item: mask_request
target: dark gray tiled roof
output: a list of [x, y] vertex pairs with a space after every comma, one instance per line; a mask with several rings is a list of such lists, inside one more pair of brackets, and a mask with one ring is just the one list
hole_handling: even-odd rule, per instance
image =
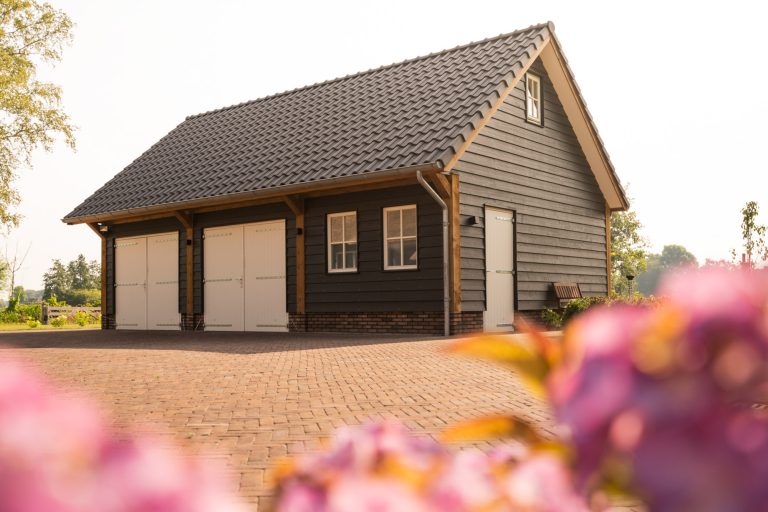
[[189, 117], [66, 216], [65, 222], [98, 215], [230, 195], [442, 161], [448, 160], [548, 35], [549, 26], [544, 24], [422, 57]]

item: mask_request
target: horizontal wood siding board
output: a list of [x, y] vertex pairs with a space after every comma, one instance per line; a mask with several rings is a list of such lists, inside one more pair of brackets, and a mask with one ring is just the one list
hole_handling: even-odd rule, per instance
[[[442, 213], [435, 201], [418, 185], [358, 192], [330, 197], [307, 198], [305, 205], [306, 270], [306, 312], [338, 312], [439, 311], [442, 307]], [[418, 270], [385, 271], [383, 257], [382, 208], [417, 204], [418, 265]], [[358, 271], [353, 273], [327, 273], [326, 214], [356, 210], [358, 226]]]
[[584, 190], [591, 191], [590, 175], [577, 173], [572, 170], [545, 165], [533, 160], [526, 160], [522, 166], [520, 162], [515, 162], [509, 153], [498, 152], [490, 147], [484, 154], [470, 153], [461, 165], [465, 173], [474, 170], [478, 176], [485, 176], [488, 168], [495, 169], [499, 161], [504, 162], [511, 159], [515, 166], [508, 171], [518, 175], [538, 179], [545, 182], [558, 184]]
[[[517, 309], [525, 311], [542, 309], [553, 305], [552, 282], [577, 281], [589, 295], [605, 295], [607, 291], [605, 240], [605, 201], [542, 65], [537, 60], [532, 69], [542, 78], [544, 123], [540, 126], [525, 121], [524, 82], [520, 83], [480, 133], [454, 168], [460, 175], [462, 224], [461, 228], [462, 302], [464, 311], [481, 311], [485, 309], [485, 274], [484, 207], [491, 206], [513, 210], [516, 214]], [[476, 216], [479, 223], [471, 225], [465, 221]]]
[[511, 187], [508, 183], [496, 183], [492, 180], [478, 180], [468, 179], [466, 186], [466, 194], [475, 195], [482, 199], [496, 199], [507, 202], [514, 202], [522, 206], [527, 206], [544, 210], [554, 211], [558, 210], [567, 213], [587, 215], [600, 214], [597, 201], [590, 200], [569, 195], [560, 194], [540, 189], [524, 189]]

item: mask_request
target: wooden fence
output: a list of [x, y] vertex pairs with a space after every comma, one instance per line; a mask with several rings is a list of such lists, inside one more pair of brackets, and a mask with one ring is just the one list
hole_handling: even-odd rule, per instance
[[89, 307], [67, 306], [51, 306], [43, 305], [42, 314], [42, 324], [48, 324], [50, 318], [54, 318], [60, 316], [73, 316], [82, 311], [96, 318], [101, 314], [101, 307]]

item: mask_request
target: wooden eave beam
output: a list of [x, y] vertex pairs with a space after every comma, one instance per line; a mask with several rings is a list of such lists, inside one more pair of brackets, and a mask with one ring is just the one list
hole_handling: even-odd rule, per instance
[[102, 240], [106, 239], [106, 235], [100, 231], [99, 225], [96, 223], [87, 223], [88, 227], [96, 233]]
[[174, 211], [174, 215], [184, 227], [186, 229], [192, 229], [193, 226], [192, 215], [181, 211]]
[[448, 199], [451, 195], [451, 184], [445, 176], [441, 174], [437, 173], [430, 176], [429, 178], [439, 195], [444, 199]]
[[[285, 197], [290, 197], [286, 194], [275, 194], [249, 199], [231, 199], [227, 201], [218, 197], [209, 204], [200, 204], [179, 210], [179, 207], [143, 214], [108, 215], [83, 222], [108, 222], [112, 224], [124, 224], [171, 217], [176, 217], [176, 212], [183, 212], [190, 214], [207, 213], [259, 205], [285, 202]], [[322, 186], [317, 185], [307, 188], [306, 192], [301, 192], [301, 197], [317, 197], [361, 191], [412, 185], [416, 183], [415, 173], [413, 176], [378, 177], [372, 176], [367, 182], [346, 185]], [[428, 177], [441, 171], [435, 168], [423, 171], [424, 175]], [[293, 198], [300, 197], [296, 194], [291, 194]], [[82, 222], [72, 222], [72, 224], [79, 224]]]
[[300, 196], [291, 196], [287, 195], [282, 197], [282, 199], [291, 210], [295, 216], [303, 215], [303, 202]]

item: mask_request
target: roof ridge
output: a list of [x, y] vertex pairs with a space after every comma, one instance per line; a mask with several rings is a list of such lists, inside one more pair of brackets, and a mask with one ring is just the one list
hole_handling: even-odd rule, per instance
[[514, 36], [519, 34], [537, 29], [547, 28], [554, 33], [554, 22], [548, 21], [521, 29], [476, 41], [473, 41], [427, 54], [358, 72], [291, 89], [254, 99], [190, 115], [184, 119], [188, 120], [225, 111], [306, 90], [349, 79], [411, 63], [471, 47]]

